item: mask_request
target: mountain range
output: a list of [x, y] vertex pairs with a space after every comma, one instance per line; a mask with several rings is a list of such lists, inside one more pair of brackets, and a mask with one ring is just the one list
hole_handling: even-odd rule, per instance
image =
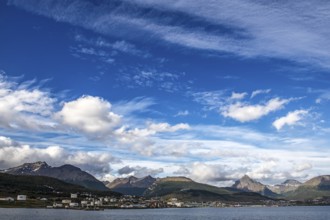
[[25, 163], [22, 165], [4, 170], [0, 172], [15, 175], [41, 176], [51, 177], [57, 179], [61, 180], [65, 182], [82, 186], [88, 189], [93, 190], [105, 191], [109, 190], [103, 183], [87, 172], [83, 171], [79, 168], [72, 165], [67, 164], [59, 167], [51, 167], [45, 162], [38, 161], [34, 163]]
[[313, 199], [323, 197], [330, 197], [330, 175], [320, 176], [311, 179], [303, 183], [291, 179], [287, 180], [280, 184], [271, 186], [263, 184], [245, 175], [234, 183], [231, 187], [218, 187], [196, 182], [186, 177], [176, 177], [154, 178], [150, 176], [139, 178], [132, 176], [125, 178], [118, 178], [111, 182], [102, 183], [90, 174], [72, 165], [65, 165], [58, 167], [51, 167], [45, 162], [38, 162], [34, 163], [26, 163], [20, 166], [0, 171], [7, 174], [23, 176], [44, 176], [54, 178], [68, 183], [82, 186], [92, 190], [109, 191], [109, 190], [126, 195], [132, 195], [148, 197], [160, 197], [169, 198], [173, 197], [180, 198], [184, 200], [199, 201], [214, 201], [218, 200], [233, 201], [258, 201], [271, 198], [276, 199], [287, 199], [300, 200]]
[[133, 195], [142, 196], [147, 189], [156, 181], [156, 179], [150, 176], [142, 177], [144, 178], [139, 178], [132, 176], [131, 176], [127, 178], [118, 178], [111, 182], [105, 185], [114, 192], [118, 192], [127, 195]]
[[271, 197], [275, 197], [278, 196], [265, 185], [250, 178], [249, 176], [245, 175], [240, 179], [238, 180], [232, 185], [232, 188], [238, 189], [244, 191], [251, 192], [255, 192], [265, 196]]
[[108, 184], [107, 185], [111, 190], [125, 194], [134, 195], [142, 195], [148, 197], [152, 197], [159, 196], [166, 197], [191, 198], [196, 197], [207, 199], [213, 198], [218, 198], [233, 200], [232, 196], [238, 196], [238, 193], [245, 198], [248, 194], [251, 198], [257, 194], [268, 198], [281, 199], [287, 199], [300, 200], [313, 199], [321, 197], [326, 197], [330, 196], [330, 175], [316, 177], [303, 183], [292, 179], [287, 180], [280, 184], [274, 185], [265, 185], [257, 181], [252, 179], [245, 174], [241, 179], [237, 180], [231, 187], [219, 187], [198, 183], [186, 177], [177, 177], [155, 178], [151, 177], [137, 178], [132, 176], [125, 178], [119, 178]]

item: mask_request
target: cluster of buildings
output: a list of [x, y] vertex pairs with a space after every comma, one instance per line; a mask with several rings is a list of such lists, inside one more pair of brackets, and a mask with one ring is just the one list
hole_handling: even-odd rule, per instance
[[[0, 197], [0, 201], [6, 201], [10, 202], [15, 201], [15, 198], [11, 197]], [[16, 200], [19, 201], [25, 201], [27, 200], [27, 196], [25, 195], [17, 195]]]
[[[258, 206], [287, 206], [309, 204], [314, 205], [319, 205], [330, 204], [330, 198], [327, 200], [321, 199], [317, 199], [309, 201], [306, 201], [302, 204], [298, 201], [290, 200], [292, 201], [282, 200], [270, 200], [260, 201], [258, 205], [247, 202], [222, 202], [218, 201], [206, 202], [196, 202], [180, 201], [179, 199], [175, 198], [162, 199], [158, 198], [147, 199], [143, 197], [132, 196], [128, 195], [117, 197], [104, 196], [104, 197], [97, 196], [86, 193], [79, 194], [75, 193], [71, 193], [69, 197], [65, 198], [37, 198], [41, 201], [44, 201], [44, 205], [48, 208], [64, 208], [75, 209], [96, 210], [100, 210], [108, 208], [168, 208], [173, 207], [180, 208], [203, 207], [235, 207]], [[12, 197], [4, 197], [0, 198], [0, 201], [5, 201], [9, 202], [18, 201], [25, 201], [30, 202], [26, 195], [17, 195], [16, 200]]]

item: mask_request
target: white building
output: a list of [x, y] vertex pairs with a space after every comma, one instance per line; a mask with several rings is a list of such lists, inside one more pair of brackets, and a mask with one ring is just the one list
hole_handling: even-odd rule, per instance
[[64, 199], [66, 200], [62, 200], [62, 204], [70, 204], [71, 202], [71, 200]]
[[88, 201], [84, 201], [86, 200], [82, 201], [81, 202], [81, 206], [87, 206], [88, 205]]
[[78, 194], [74, 193], [71, 193], [71, 199], [75, 199], [78, 198]]
[[26, 195], [18, 195], [17, 198], [18, 201], [26, 201], [27, 197]]
[[79, 204], [74, 202], [72, 202], [68, 205], [73, 208], [74, 207], [79, 207]]
[[53, 206], [55, 208], [62, 208], [63, 206], [63, 204], [59, 203], [54, 203]]

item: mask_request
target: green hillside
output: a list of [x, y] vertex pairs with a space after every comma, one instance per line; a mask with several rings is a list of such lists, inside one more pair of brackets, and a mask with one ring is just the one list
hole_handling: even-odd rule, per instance
[[288, 199], [301, 200], [305, 200], [316, 199], [322, 197], [330, 197], [330, 175], [325, 175], [323, 176], [318, 176], [311, 179], [307, 181], [302, 185], [295, 190], [284, 195]]
[[241, 192], [236, 189], [224, 188], [198, 183], [184, 177], [171, 177], [157, 180], [144, 194], [147, 197], [162, 197], [166, 199], [172, 198], [176, 198], [182, 201], [207, 202], [212, 201], [235, 202], [251, 202], [258, 203], [258, 201], [266, 200], [270, 199], [257, 193], [247, 192]]
[[199, 183], [193, 181], [187, 178], [175, 178], [171, 177], [173, 178], [164, 178], [157, 181], [150, 187], [145, 191], [144, 195], [147, 197], [164, 196], [168, 194], [175, 193], [177, 193], [181, 191], [190, 190], [199, 190], [206, 191], [211, 193], [220, 194], [231, 194], [232, 192], [227, 189], [217, 187]]
[[201, 202], [219, 201], [224, 202], [242, 202], [249, 203], [258, 204], [258, 202], [266, 200], [269, 200], [269, 198], [263, 196], [257, 193], [249, 192], [243, 192], [228, 194], [221, 194], [208, 191], [204, 190], [188, 189], [190, 190], [184, 190], [173, 193], [168, 194], [162, 197], [166, 199], [175, 198], [176, 198], [182, 201]]
[[68, 183], [62, 181], [54, 178], [41, 176], [20, 176], [0, 173], [0, 196], [15, 196], [18, 194], [24, 194], [30, 197], [54, 197], [52, 196], [61, 197], [65, 197], [69, 195], [69, 193], [84, 192], [92, 192], [96, 194], [117, 194], [112, 192], [102, 192], [92, 191], [85, 188], [81, 186]]
[[330, 197], [330, 190], [323, 190], [313, 187], [305, 186], [301, 186], [296, 190], [288, 193], [284, 195], [286, 199], [295, 200], [305, 200], [316, 199], [322, 197]]

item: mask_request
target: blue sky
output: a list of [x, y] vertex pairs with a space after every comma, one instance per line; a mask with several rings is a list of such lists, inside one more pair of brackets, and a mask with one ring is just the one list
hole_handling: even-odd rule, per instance
[[295, 2], [271, 1], [266, 3], [258, 1], [163, 1], [148, 0], [88, 1], [12, 1], [0, 2], [0, 166], [4, 168], [43, 159], [53, 166], [69, 163], [76, 165], [92, 173], [102, 180], [131, 175], [140, 177], [149, 174], [155, 176], [185, 175], [197, 181], [218, 185], [228, 185], [245, 174], [268, 183], [277, 183], [289, 178], [304, 180], [317, 175], [329, 174], [330, 155], [329, 144], [330, 65], [329, 14], [330, 4], [326, 1], [303, 1]]

